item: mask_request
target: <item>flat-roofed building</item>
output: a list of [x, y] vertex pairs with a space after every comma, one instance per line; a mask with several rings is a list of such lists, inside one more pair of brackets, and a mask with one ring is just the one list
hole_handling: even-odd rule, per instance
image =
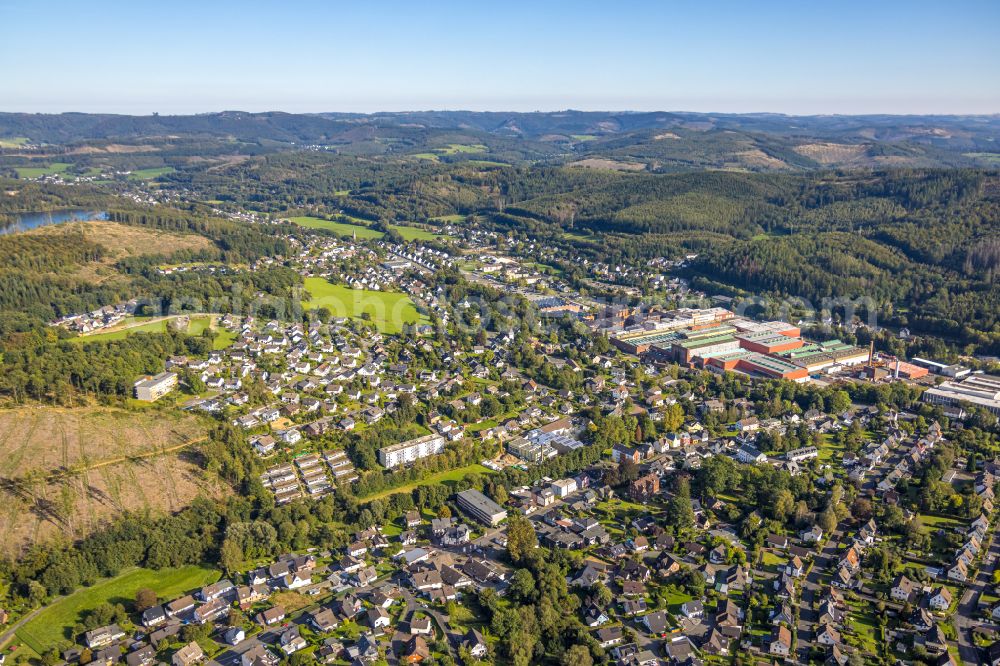
[[175, 388], [178, 384], [178, 377], [176, 373], [170, 372], [164, 372], [155, 376], [142, 379], [134, 384], [134, 395], [136, 399], [143, 401], [151, 402], [155, 401]]
[[768, 331], [741, 334], [737, 336], [740, 347], [747, 350], [764, 354], [771, 354], [801, 348], [804, 344], [802, 339]]
[[422, 458], [442, 452], [445, 447], [445, 440], [443, 436], [436, 434], [431, 434], [396, 444], [379, 449], [378, 455], [380, 464], [387, 468], [391, 468], [412, 463]]
[[456, 494], [458, 507], [480, 522], [492, 527], [497, 525], [507, 517], [507, 511], [494, 501], [475, 489], [469, 489]]
[[951, 407], [957, 407], [964, 403], [986, 409], [996, 415], [1000, 416], [1000, 377], [982, 374], [974, 374], [961, 381], [947, 381], [935, 387], [930, 388], [922, 394], [922, 400], [928, 403]]

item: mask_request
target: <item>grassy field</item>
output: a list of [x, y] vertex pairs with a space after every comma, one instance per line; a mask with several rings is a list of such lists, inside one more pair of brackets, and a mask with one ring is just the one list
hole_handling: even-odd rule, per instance
[[305, 278], [305, 288], [312, 298], [302, 304], [307, 309], [328, 308], [335, 317], [361, 318], [362, 313], [368, 313], [379, 331], [392, 334], [401, 332], [404, 324], [421, 323], [428, 323], [428, 319], [418, 313], [412, 301], [404, 293], [360, 290], [356, 290], [344, 285], [335, 285], [322, 278]]
[[457, 144], [453, 143], [446, 146], [446, 147], [435, 149], [436, 152], [446, 155], [465, 154], [475, 154], [487, 152], [487, 146], [480, 144]]
[[952, 529], [957, 527], [964, 528], [966, 523], [954, 518], [921, 513], [917, 515], [925, 528], [942, 529]]
[[451, 485], [473, 472], [485, 475], [494, 473], [489, 469], [477, 463], [470, 465], [441, 472], [430, 476], [425, 479], [374, 494], [361, 499], [361, 503], [367, 503], [377, 499], [381, 499], [397, 493], [411, 492], [416, 487], [442, 484]]
[[226, 348], [233, 344], [237, 337], [237, 333], [229, 331], [225, 329], [219, 328], [213, 343], [213, 350], [221, 350]]
[[[172, 316], [168, 318], [134, 318], [126, 319], [121, 326], [112, 330], [82, 335], [71, 340], [80, 343], [88, 342], [121, 340], [130, 335], [138, 333], [161, 333], [166, 332], [169, 324], [177, 316]], [[212, 317], [208, 315], [196, 315], [191, 317], [186, 332], [190, 335], [200, 335], [206, 330], [212, 328]], [[213, 346], [216, 349], [222, 349], [229, 346], [236, 339], [236, 334], [220, 328], [215, 328], [218, 334]]]
[[139, 333], [161, 333], [166, 332], [167, 324], [167, 319], [159, 319], [152, 321], [145, 321], [149, 318], [135, 318], [131, 320], [125, 320], [123, 327], [113, 330], [84, 335], [71, 339], [75, 342], [82, 343], [88, 342], [121, 340], [129, 335]]
[[761, 555], [761, 561], [763, 566], [770, 567], [775, 567], [782, 566], [786, 563], [786, 559], [769, 551], [764, 550]]
[[160, 176], [175, 172], [174, 167], [167, 166], [162, 167], [134, 170], [128, 176], [130, 180], [144, 180], [153, 179]]
[[140, 412], [100, 407], [57, 408], [51, 407], [24, 407], [0, 410], [0, 475], [7, 480], [0, 492], [0, 555], [13, 555], [27, 545], [57, 537], [71, 541], [83, 537], [110, 519], [127, 511], [176, 511], [188, 505], [198, 494], [219, 495], [217, 484], [204, 476], [196, 461], [190, 460], [177, 448], [206, 436], [206, 427], [201, 417], [178, 411], [149, 410]]
[[135, 569], [76, 592], [57, 601], [16, 631], [16, 637], [40, 654], [46, 651], [64, 639], [71, 640], [72, 626], [82, 619], [82, 614], [104, 602], [127, 604], [134, 600], [136, 591], [141, 588], [151, 588], [163, 599], [171, 599], [193, 589], [215, 582], [220, 578], [220, 571], [196, 566], [187, 567], [157, 571], [146, 569]]
[[437, 234], [420, 228], [400, 225], [390, 225], [391, 228], [399, 233], [405, 241], [422, 240], [434, 240], [444, 237], [440, 234]]
[[433, 153], [418, 153], [413, 155], [413, 157], [420, 159], [437, 162], [439, 161], [438, 155]]
[[973, 158], [985, 163], [992, 165], [1000, 165], [1000, 153], [994, 153], [980, 152], [978, 153], [963, 153], [964, 156]]
[[691, 595], [678, 591], [672, 591], [667, 593], [665, 599], [668, 606], [668, 610], [675, 615], [680, 613], [680, 609], [681, 605], [693, 599]]
[[598, 239], [597, 237], [588, 233], [579, 232], [573, 231], [567, 231], [562, 234], [563, 238], [570, 240], [577, 241], [594, 241]]
[[843, 446], [839, 446], [835, 444], [833, 439], [827, 432], [821, 435], [822, 444], [818, 447], [818, 459], [822, 462], [828, 462], [835, 458], [842, 459], [844, 451]]
[[291, 217], [290, 219], [293, 223], [303, 227], [317, 229], [323, 229], [333, 231], [341, 235], [350, 237], [356, 235], [358, 239], [378, 239], [384, 236], [383, 232], [359, 224], [355, 224], [326, 220], [320, 218], [308, 216]]
[[26, 137], [7, 137], [5, 138], [0, 138], [0, 148], [18, 148], [28, 143], [29, 139]]
[[68, 163], [54, 162], [45, 167], [19, 167], [15, 168], [19, 178], [36, 178], [47, 175], [52, 175], [64, 172], [72, 165]]
[[451, 223], [453, 224], [465, 222], [467, 218], [467, 216], [459, 214], [454, 214], [450, 215], [438, 216], [430, 219], [437, 221], [445, 223]]

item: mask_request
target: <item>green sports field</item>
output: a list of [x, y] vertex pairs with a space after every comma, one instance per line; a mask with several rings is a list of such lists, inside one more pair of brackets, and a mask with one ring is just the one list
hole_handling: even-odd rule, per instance
[[344, 236], [352, 236], [356, 235], [358, 239], [378, 239], [384, 236], [383, 232], [358, 224], [353, 224], [342, 222], [332, 221], [310, 216], [301, 216], [289, 218], [294, 224], [308, 228], [329, 230]]
[[323, 278], [305, 278], [305, 288], [311, 297], [302, 304], [307, 309], [317, 309], [325, 306], [336, 317], [360, 318], [363, 313], [367, 312], [378, 330], [384, 333], [394, 334], [401, 332], [404, 324], [419, 323], [428, 323], [428, 319], [418, 313], [412, 301], [404, 293], [361, 290], [353, 289], [344, 285], [335, 285]]
[[169, 600], [189, 591], [217, 581], [220, 577], [220, 571], [197, 566], [188, 566], [180, 568], [156, 571], [145, 569], [134, 569], [113, 578], [104, 580], [89, 588], [83, 588], [74, 593], [55, 602], [16, 631], [16, 636], [37, 653], [42, 654], [64, 639], [71, 640], [70, 633], [74, 624], [80, 621], [83, 613], [104, 602], [127, 604], [134, 600], [136, 591], [141, 588], [152, 588], [161, 599]]

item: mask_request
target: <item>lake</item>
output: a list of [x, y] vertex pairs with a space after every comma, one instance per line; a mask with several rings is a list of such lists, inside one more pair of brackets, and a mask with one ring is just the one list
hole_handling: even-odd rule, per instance
[[13, 223], [6, 225], [0, 224], [0, 235], [25, 231], [39, 227], [73, 221], [107, 220], [108, 216], [107, 212], [101, 211], [74, 210], [61, 210], [42, 212], [31, 212], [10, 214], [13, 218]]

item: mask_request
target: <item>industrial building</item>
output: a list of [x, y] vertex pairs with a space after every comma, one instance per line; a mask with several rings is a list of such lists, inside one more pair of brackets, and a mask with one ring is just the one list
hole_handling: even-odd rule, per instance
[[926, 369], [935, 374], [956, 379], [960, 379], [971, 374], [971, 370], [967, 367], [955, 364], [945, 364], [922, 358], [915, 357], [911, 359], [911, 363], [915, 365]]
[[674, 362], [691, 367], [705, 368], [717, 372], [734, 371], [760, 377], [803, 381], [816, 372], [834, 373], [844, 367], [868, 363], [871, 351], [838, 341], [816, 342], [803, 340], [799, 326], [780, 321], [759, 322], [738, 316], [722, 308], [712, 308], [707, 310], [680, 310], [665, 314], [660, 321], [635, 329], [630, 329], [615, 336], [611, 341], [619, 348], [654, 361]]
[[960, 407], [964, 403], [972, 406], [986, 409], [1000, 417], [1000, 377], [983, 374], [972, 374], [960, 381], [947, 381], [937, 386], [928, 389], [922, 395], [922, 400], [928, 403], [953, 408]]
[[459, 508], [480, 522], [487, 525], [494, 527], [507, 517], [507, 512], [500, 505], [477, 490], [471, 489], [458, 493], [456, 497]]
[[170, 372], [164, 372], [155, 376], [145, 378], [139, 381], [134, 384], [134, 397], [139, 400], [143, 401], [152, 402], [173, 390], [178, 384], [178, 377], [176, 373]]
[[438, 434], [431, 434], [396, 444], [379, 449], [378, 456], [380, 464], [386, 468], [391, 468], [412, 463], [422, 458], [442, 452], [445, 447], [445, 438]]

